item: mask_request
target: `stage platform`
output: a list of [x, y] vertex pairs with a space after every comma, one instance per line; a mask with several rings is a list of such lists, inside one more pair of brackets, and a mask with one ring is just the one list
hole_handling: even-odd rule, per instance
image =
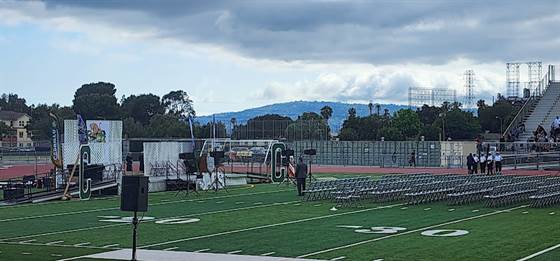
[[[308, 260], [315, 260], [313, 259], [307, 259], [264, 256], [255, 256], [232, 254], [197, 253], [191, 252], [168, 251], [158, 250], [137, 250], [137, 260], [148, 261], [187, 261], [220, 261], [224, 260], [239, 261], [285, 261]], [[81, 258], [103, 259], [118, 260], [131, 260], [131, 249], [122, 249], [114, 251], [96, 254], [80, 257]]]

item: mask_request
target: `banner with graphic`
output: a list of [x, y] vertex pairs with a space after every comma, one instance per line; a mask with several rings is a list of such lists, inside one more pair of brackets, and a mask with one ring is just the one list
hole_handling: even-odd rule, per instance
[[111, 137], [111, 133], [109, 133], [110, 129], [110, 121], [104, 121], [88, 120], [87, 129], [87, 139], [88, 139], [90, 143], [104, 143], [107, 141], [107, 137]]
[[58, 168], [63, 168], [62, 153], [60, 135], [59, 126], [59, 122], [58, 118], [55, 114], [51, 113], [49, 113], [49, 115], [51, 119], [51, 160], [54, 166]]

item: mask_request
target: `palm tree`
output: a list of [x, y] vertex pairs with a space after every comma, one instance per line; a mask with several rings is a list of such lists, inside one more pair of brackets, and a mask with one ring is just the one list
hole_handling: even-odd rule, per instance
[[233, 117], [230, 119], [231, 125], [231, 133], [232, 131], [231, 135], [233, 136], [234, 131], [237, 121], [235, 117]]
[[389, 117], [390, 116], [389, 109], [385, 108], [384, 111], [384, 115], [385, 117]]
[[356, 109], [352, 107], [352, 109], [351, 107], [348, 111], [348, 117], [351, 118], [355, 118], [356, 116]]
[[370, 117], [372, 114], [373, 116], [373, 108], [374, 106], [372, 102], [369, 102], [368, 106], [369, 112]]
[[320, 109], [320, 113], [323, 118], [328, 122], [328, 121], [332, 116], [333, 110], [330, 106], [326, 105]]
[[377, 115], [380, 116], [380, 111], [381, 105], [377, 103], [376, 102], [375, 107], [377, 111]]

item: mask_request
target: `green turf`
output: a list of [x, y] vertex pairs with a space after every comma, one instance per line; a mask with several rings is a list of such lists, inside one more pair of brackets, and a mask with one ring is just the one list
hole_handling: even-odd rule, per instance
[[[343, 257], [348, 260], [516, 260], [560, 243], [560, 212], [558, 208], [535, 209], [524, 207], [505, 212], [509, 208], [495, 209], [485, 208], [480, 204], [449, 207], [444, 202], [413, 206], [405, 206], [398, 202], [378, 203], [366, 203], [362, 208], [349, 208], [331, 212], [332, 203], [327, 201], [301, 202], [292, 187], [269, 185], [235, 187], [228, 192], [203, 192], [197, 196], [193, 195], [176, 197], [174, 192], [150, 193], [150, 209], [144, 216], [156, 218], [141, 223], [139, 231], [139, 244], [141, 248], [161, 250], [174, 247], [174, 251], [193, 251], [205, 249], [213, 253], [224, 253], [241, 250], [239, 254], [256, 255], [273, 252], [272, 256], [294, 257], [303, 256], [316, 259], [329, 259]], [[88, 201], [52, 202], [40, 204], [0, 207], [0, 260], [54, 260], [71, 257], [77, 257], [131, 246], [131, 224], [125, 223], [101, 222], [109, 216], [130, 216], [130, 213], [119, 211], [119, 197], [108, 197]], [[378, 226], [407, 228], [395, 234], [375, 234], [357, 233], [352, 229], [341, 226], [360, 226], [367, 228]], [[455, 237], [429, 237], [419, 234], [427, 229], [460, 229], [469, 231], [467, 235]], [[199, 222], [183, 224], [159, 224], [167, 218], [198, 218]], [[534, 260], [560, 260], [560, 248], [535, 258]], [[58, 241], [65, 241], [50, 245], [46, 244]]]

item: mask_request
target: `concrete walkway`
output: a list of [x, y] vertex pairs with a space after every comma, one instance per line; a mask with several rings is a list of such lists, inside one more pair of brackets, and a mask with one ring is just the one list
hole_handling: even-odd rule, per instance
[[[181, 261], [185, 260], [192, 261], [216, 261], [227, 260], [236, 261], [240, 260], [247, 261], [285, 261], [308, 260], [314, 260], [312, 259], [290, 258], [280, 257], [260, 256], [238, 255], [223, 254], [203, 253], [184, 252], [174, 251], [152, 250], [137, 250], [137, 259], [145, 261]], [[115, 260], [131, 260], [131, 249], [123, 249], [119, 250], [80, 257], [81, 258], [110, 259]]]

